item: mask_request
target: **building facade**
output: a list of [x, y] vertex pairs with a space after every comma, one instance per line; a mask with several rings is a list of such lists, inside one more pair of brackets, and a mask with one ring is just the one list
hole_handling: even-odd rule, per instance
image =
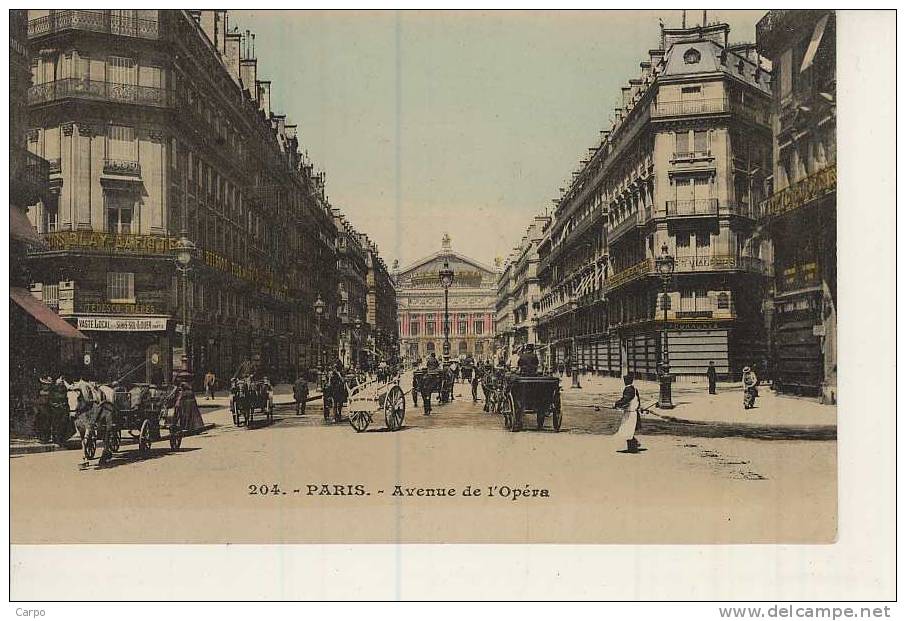
[[372, 332], [371, 352], [374, 358], [381, 360], [395, 361], [399, 351], [397, 304], [396, 290], [390, 273], [375, 243], [366, 236], [365, 240], [367, 275], [367, 322]]
[[495, 327], [499, 350], [498, 357], [509, 358], [517, 348], [529, 343], [538, 344], [538, 313], [540, 309], [540, 287], [538, 277], [538, 249], [551, 219], [546, 216], [537, 216], [528, 227], [519, 244], [506, 259], [497, 284], [496, 316]]
[[368, 358], [368, 344], [371, 333], [370, 325], [367, 320], [368, 311], [367, 302], [368, 287], [367, 282], [367, 263], [366, 250], [363, 244], [364, 238], [337, 208], [333, 209], [337, 233], [338, 270], [339, 276], [338, 288], [339, 304], [337, 311], [339, 322], [339, 358], [345, 366], [361, 366]]
[[497, 292], [495, 304], [495, 322], [494, 326], [495, 342], [495, 360], [506, 360], [513, 354], [513, 329], [514, 325], [513, 318], [512, 277], [513, 265], [508, 259], [503, 265], [500, 271], [497, 282]]
[[412, 361], [423, 358], [432, 352], [441, 358], [444, 341], [444, 289], [440, 282], [439, 273], [446, 262], [454, 272], [454, 281], [448, 292], [450, 353], [453, 358], [471, 353], [476, 359], [490, 359], [494, 352], [494, 326], [497, 274], [494, 269], [453, 251], [450, 236], [444, 235], [441, 250], [402, 269], [395, 276], [400, 327], [400, 356]]
[[827, 10], [773, 10], [756, 25], [757, 49], [773, 62], [773, 168], [770, 181], [774, 192], [762, 205], [761, 220], [765, 235], [773, 249], [774, 271], [768, 317], [774, 385], [778, 390], [821, 395], [826, 402], [836, 403], [837, 354], [836, 349], [837, 294], [836, 275], [836, 46], [835, 12]]
[[[271, 83], [259, 79], [252, 35], [232, 27], [224, 10], [37, 10], [29, 12], [28, 34], [33, 80], [27, 99], [30, 111], [28, 150], [49, 160], [52, 196], [38, 202], [29, 215], [47, 246], [29, 256], [33, 292], [93, 339], [84, 375], [109, 380], [135, 368], [131, 380], [168, 381], [172, 367], [186, 359], [198, 376], [210, 370], [229, 378], [245, 358], [255, 358], [274, 379], [289, 378], [297, 369], [316, 365], [319, 344], [336, 356], [339, 305], [335, 222], [325, 194], [325, 180], [300, 153], [296, 127], [270, 109]], [[172, 251], [183, 235], [198, 248], [185, 280], [177, 270]], [[315, 315], [315, 300], [320, 296], [328, 308], [319, 322]], [[181, 350], [185, 334], [189, 351]]]
[[[661, 29], [661, 44], [640, 63], [640, 73], [622, 89], [622, 105], [616, 109], [613, 125], [580, 163], [556, 204], [553, 217], [538, 245], [539, 307], [539, 338], [545, 346], [547, 365], [573, 364], [583, 369], [614, 375], [630, 372], [655, 378], [662, 355], [662, 336], [666, 331], [670, 354], [670, 372], [680, 377], [704, 374], [711, 359], [722, 376], [738, 376], [744, 365], [762, 367], [766, 351], [761, 304], [771, 268], [757, 239], [758, 209], [771, 168], [770, 75], [751, 44], [731, 45], [726, 24], [710, 24], [691, 28]], [[663, 250], [675, 258], [675, 271], [664, 296], [654, 263]]]

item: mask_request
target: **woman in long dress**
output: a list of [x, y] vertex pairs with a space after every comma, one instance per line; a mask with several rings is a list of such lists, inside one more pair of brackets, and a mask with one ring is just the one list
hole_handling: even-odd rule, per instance
[[627, 374], [624, 378], [625, 387], [621, 399], [617, 401], [614, 407], [623, 411], [619, 427], [616, 436], [621, 439], [626, 441], [626, 452], [631, 453], [635, 453], [639, 452], [640, 444], [635, 436], [639, 420], [639, 409], [641, 406], [639, 391], [633, 385], [633, 374]]

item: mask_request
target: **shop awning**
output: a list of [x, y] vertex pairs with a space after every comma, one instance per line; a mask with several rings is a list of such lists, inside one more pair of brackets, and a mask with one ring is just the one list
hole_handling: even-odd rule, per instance
[[15, 239], [24, 242], [32, 244], [40, 244], [41, 240], [38, 235], [35, 229], [30, 222], [24, 210], [13, 205], [10, 205], [10, 236]]
[[23, 288], [10, 287], [10, 299], [16, 303], [36, 320], [61, 337], [72, 339], [88, 339], [84, 334], [61, 318], [52, 310], [35, 297], [27, 290]]
[[813, 32], [812, 37], [808, 46], [801, 65], [800, 72], [806, 71], [812, 64], [815, 58], [818, 49], [821, 43], [826, 26], [829, 19], [829, 15], [824, 15], [817, 23]]

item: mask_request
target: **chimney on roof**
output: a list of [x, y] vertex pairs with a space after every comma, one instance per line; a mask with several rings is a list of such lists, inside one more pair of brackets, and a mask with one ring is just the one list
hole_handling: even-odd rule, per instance
[[259, 108], [264, 114], [266, 119], [271, 119], [271, 85], [270, 81], [258, 81], [257, 85]]
[[237, 83], [240, 83], [240, 77], [241, 71], [240, 66], [241, 50], [241, 35], [237, 32], [228, 32], [225, 36], [225, 44], [224, 61], [229, 73]]
[[[622, 95], [622, 101], [624, 106], [628, 106], [630, 102], [632, 94], [630, 85], [621, 87]], [[618, 110], [620, 109], [615, 109]]]

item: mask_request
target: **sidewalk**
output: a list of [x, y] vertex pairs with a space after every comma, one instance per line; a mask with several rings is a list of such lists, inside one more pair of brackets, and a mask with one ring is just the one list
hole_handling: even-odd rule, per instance
[[[742, 383], [717, 383], [717, 395], [709, 395], [706, 380], [689, 382], [674, 383], [672, 393], [674, 409], [664, 410], [654, 407], [651, 411], [665, 418], [684, 422], [726, 424], [739, 424], [770, 427], [837, 427], [837, 406], [820, 404], [817, 399], [777, 394], [767, 386], [759, 386], [759, 395], [755, 408], [746, 411], [742, 406]], [[587, 375], [579, 378], [583, 389], [570, 389], [570, 378], [564, 377], [562, 381], [564, 401], [569, 402], [613, 406], [612, 401], [622, 393], [623, 385], [622, 379]], [[659, 395], [659, 386], [656, 381], [638, 380], [634, 382], [641, 395], [643, 407], [656, 401]]]

